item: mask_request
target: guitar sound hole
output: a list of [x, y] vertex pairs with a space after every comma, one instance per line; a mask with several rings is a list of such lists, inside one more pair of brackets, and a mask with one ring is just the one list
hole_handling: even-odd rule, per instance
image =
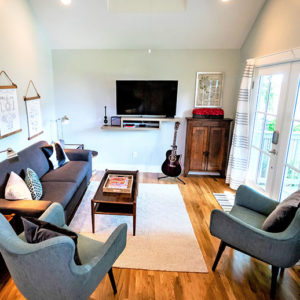
[[176, 161], [176, 157], [171, 155], [169, 157], [170, 162], [172, 163]]

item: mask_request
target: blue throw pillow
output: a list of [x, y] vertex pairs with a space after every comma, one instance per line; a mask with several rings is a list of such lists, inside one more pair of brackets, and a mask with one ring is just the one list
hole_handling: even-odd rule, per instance
[[43, 192], [42, 185], [37, 174], [31, 169], [29, 168], [27, 168], [25, 176], [25, 181], [29, 189], [32, 196], [32, 199], [36, 200], [40, 200], [42, 196]]

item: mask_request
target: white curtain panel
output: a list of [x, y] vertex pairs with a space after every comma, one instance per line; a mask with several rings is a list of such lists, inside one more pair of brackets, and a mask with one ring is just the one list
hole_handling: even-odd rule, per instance
[[226, 177], [226, 183], [228, 183], [232, 189], [236, 190], [241, 184], [244, 184], [246, 178], [248, 166], [249, 152], [249, 104], [251, 89], [252, 78], [254, 69], [255, 61], [254, 59], [249, 59], [246, 64], [241, 82], [237, 106], [233, 136], [228, 165]]

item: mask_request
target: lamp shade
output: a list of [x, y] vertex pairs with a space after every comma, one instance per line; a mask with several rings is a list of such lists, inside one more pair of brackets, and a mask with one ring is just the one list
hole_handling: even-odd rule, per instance
[[7, 151], [7, 158], [10, 159], [17, 157], [18, 155], [12, 148], [8, 148]]
[[0, 153], [7, 152], [7, 159], [11, 159], [19, 156], [18, 155], [12, 148], [8, 148], [5, 150], [0, 151]]
[[61, 122], [64, 126], [65, 125], [69, 123], [69, 119], [66, 115], [61, 118]]

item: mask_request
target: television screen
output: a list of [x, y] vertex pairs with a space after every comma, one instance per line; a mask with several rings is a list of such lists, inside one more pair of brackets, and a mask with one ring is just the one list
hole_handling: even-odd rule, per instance
[[118, 80], [116, 83], [116, 90], [117, 112], [118, 115], [153, 115], [160, 116], [175, 117], [176, 111], [178, 81], [128, 81]]

